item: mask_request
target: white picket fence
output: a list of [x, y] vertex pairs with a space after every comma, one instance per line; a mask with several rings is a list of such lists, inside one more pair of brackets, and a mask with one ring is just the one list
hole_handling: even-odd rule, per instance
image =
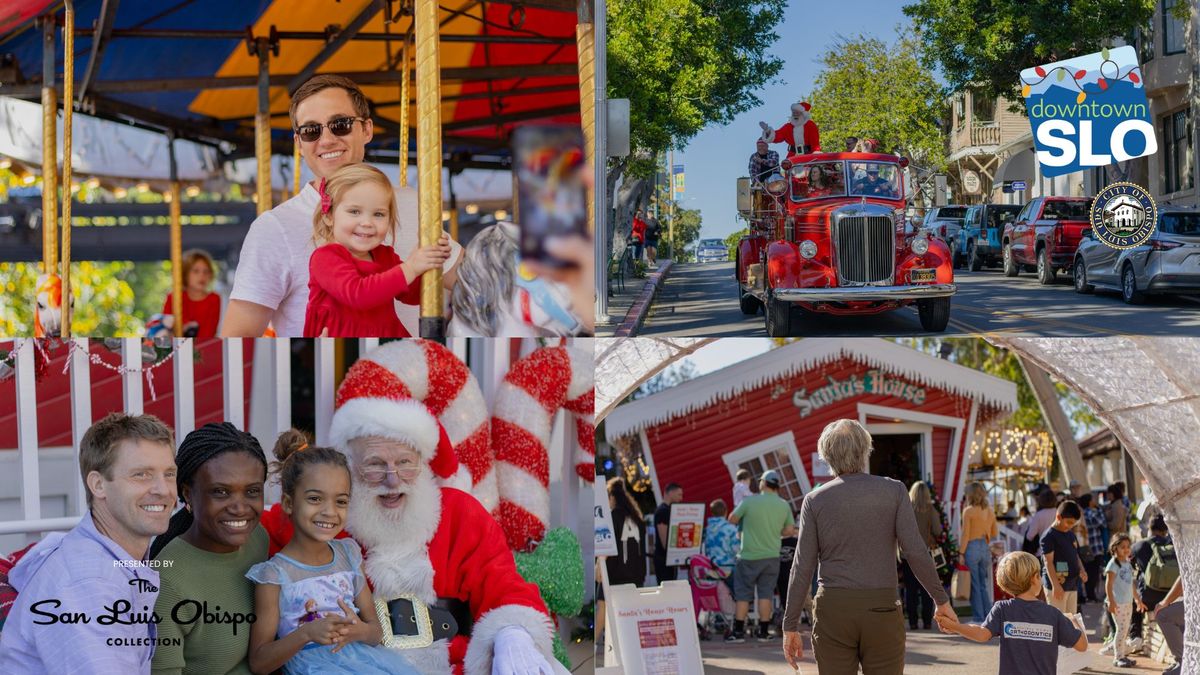
[[[0, 555], [20, 547], [45, 532], [72, 529], [86, 509], [85, 489], [78, 473], [78, 446], [91, 421], [92, 395], [87, 338], [76, 338], [69, 365], [72, 448], [44, 448], [38, 446], [38, 388], [34, 377], [35, 341], [28, 339], [15, 341], [15, 369], [17, 417], [17, 449], [0, 450]], [[245, 383], [243, 375], [247, 357], [240, 339], [222, 341], [224, 420], [251, 432], [269, 449], [278, 433], [292, 427], [291, 394], [291, 340], [283, 338], [255, 340], [253, 382]], [[571, 462], [578, 448], [571, 425], [564, 425], [562, 413], [556, 419], [550, 451], [552, 526], [564, 525], [574, 530], [583, 542], [591, 535], [590, 516], [592, 492], [582, 487]], [[468, 364], [479, 383], [490, 411], [498, 388], [510, 366], [512, 342], [508, 339], [450, 338], [446, 346]], [[191, 339], [176, 339], [173, 359], [175, 431], [177, 443], [195, 428], [195, 389], [193, 343]], [[335, 399], [335, 342], [332, 338], [315, 340], [315, 433], [318, 444], [327, 440]], [[128, 338], [121, 343], [121, 361], [129, 371], [122, 374], [122, 410], [129, 414], [142, 414], [145, 397], [140, 340]], [[520, 340], [519, 358], [539, 347], [535, 340]], [[380, 339], [359, 339], [360, 355], [377, 346]], [[246, 419], [244, 401], [248, 386], [251, 395], [250, 420]], [[591, 340], [574, 340], [574, 347], [591, 350]], [[45, 517], [43, 505], [59, 514]], [[15, 510], [17, 518], [4, 517]], [[16, 496], [20, 509], [12, 508]]]

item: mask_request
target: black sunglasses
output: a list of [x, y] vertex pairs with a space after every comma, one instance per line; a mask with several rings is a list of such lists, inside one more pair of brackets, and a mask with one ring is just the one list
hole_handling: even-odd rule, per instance
[[365, 123], [365, 118], [349, 117], [343, 117], [332, 120], [326, 124], [306, 124], [294, 130], [303, 142], [312, 142], [317, 141], [320, 137], [324, 128], [328, 128], [333, 135], [340, 137], [348, 135], [351, 131], [355, 122], [360, 121]]

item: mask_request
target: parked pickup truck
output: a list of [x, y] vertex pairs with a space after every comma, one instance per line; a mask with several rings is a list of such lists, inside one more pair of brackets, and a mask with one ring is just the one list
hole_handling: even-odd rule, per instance
[[1058, 270], [1071, 271], [1083, 230], [1090, 228], [1089, 213], [1091, 197], [1059, 197], [1036, 197], [1028, 202], [1015, 219], [1006, 225], [1002, 233], [1003, 265], [1005, 277], [1016, 277], [1023, 267], [1030, 271], [1036, 270], [1039, 282], [1044, 285], [1054, 284]]

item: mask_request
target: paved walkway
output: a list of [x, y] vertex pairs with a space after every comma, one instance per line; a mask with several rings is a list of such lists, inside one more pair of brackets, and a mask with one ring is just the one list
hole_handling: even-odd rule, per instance
[[[998, 672], [999, 654], [996, 640], [986, 644], [973, 642], [957, 636], [943, 634], [935, 629], [927, 631], [918, 630], [909, 633], [907, 638], [905, 675], [943, 675], [965, 673], [987, 674]], [[763, 644], [749, 639], [745, 644], [727, 645], [719, 638], [701, 643], [706, 675], [793, 675], [794, 671], [785, 663], [779, 638]], [[1116, 668], [1112, 666], [1112, 658], [1099, 655], [1100, 639], [1095, 632], [1101, 622], [1099, 605], [1094, 603], [1083, 607], [1084, 620], [1088, 628], [1089, 650], [1094, 656], [1092, 664], [1078, 673], [1091, 675], [1100, 674], [1134, 674], [1159, 673], [1167, 667], [1139, 654], [1132, 656], [1138, 666], [1131, 668]], [[801, 674], [814, 675], [818, 672], [812, 653], [808, 626], [804, 626], [806, 657], [801, 666]]]

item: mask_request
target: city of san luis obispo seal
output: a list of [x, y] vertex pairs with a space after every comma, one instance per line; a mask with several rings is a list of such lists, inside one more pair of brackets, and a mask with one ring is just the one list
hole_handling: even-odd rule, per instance
[[1108, 246], [1118, 249], [1130, 249], [1141, 245], [1148, 241], [1155, 229], [1157, 221], [1157, 212], [1154, 200], [1145, 189], [1133, 183], [1117, 182], [1107, 186], [1097, 194], [1092, 203], [1089, 215], [1093, 231], [1097, 239]]

